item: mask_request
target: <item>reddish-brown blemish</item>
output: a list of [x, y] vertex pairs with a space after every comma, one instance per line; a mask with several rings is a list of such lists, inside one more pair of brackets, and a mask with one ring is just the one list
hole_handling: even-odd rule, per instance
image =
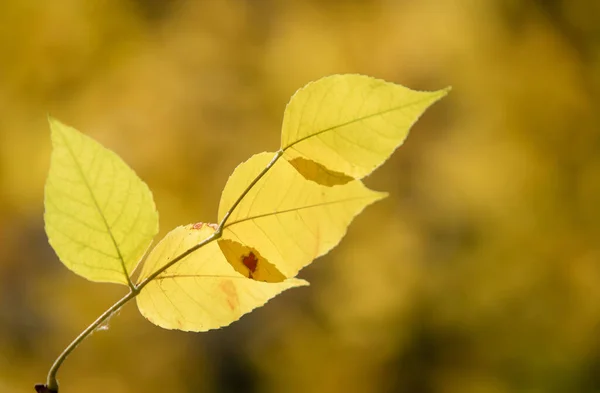
[[252, 278], [252, 274], [256, 271], [258, 260], [253, 252], [251, 252], [246, 256], [242, 256], [242, 261], [245, 266], [249, 269], [249, 278]]
[[231, 281], [227, 280], [221, 282], [219, 286], [225, 295], [227, 303], [229, 307], [232, 311], [236, 309], [239, 305], [239, 301], [236, 288], [234, 284]]
[[176, 326], [180, 328], [183, 327], [183, 323], [181, 319], [179, 318], [175, 318], [175, 322]]
[[215, 230], [219, 229], [218, 228], [218, 225], [214, 223], [207, 223], [199, 222], [197, 223], [192, 225], [192, 229], [194, 229], [198, 230], [202, 229], [204, 225], [206, 225]]

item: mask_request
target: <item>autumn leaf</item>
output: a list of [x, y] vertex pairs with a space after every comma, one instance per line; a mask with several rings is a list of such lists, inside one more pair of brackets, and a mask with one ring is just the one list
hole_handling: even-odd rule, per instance
[[[224, 257], [216, 243], [212, 242], [205, 245], [161, 273], [144, 287], [137, 297], [137, 304], [142, 315], [155, 324], [164, 328], [188, 331], [205, 331], [228, 325], [254, 309], [263, 305], [271, 298], [288, 289], [309, 284], [305, 280], [290, 279], [277, 283], [268, 283], [251, 280], [236, 272]], [[141, 271], [140, 281], [145, 279], [176, 257], [194, 246], [214, 233], [214, 226], [202, 224], [175, 227], [150, 253]]]
[[[353, 218], [367, 206], [385, 197], [386, 193], [371, 191], [360, 182], [355, 180], [347, 184], [330, 187], [307, 181], [287, 160], [279, 160], [247, 193], [229, 217], [218, 244], [234, 268], [246, 276], [261, 281], [278, 282], [285, 278], [293, 277], [305, 266], [337, 245], [344, 235]], [[223, 219], [235, 201], [272, 159], [274, 153], [260, 153], [238, 166], [230, 177], [223, 191], [219, 208], [219, 220]], [[250, 262], [255, 266], [254, 270], [249, 266]]]
[[50, 119], [51, 137], [53, 146], [50, 169], [45, 188], [45, 228], [49, 241], [63, 264], [76, 273], [92, 281], [130, 284], [130, 275], [158, 231], [158, 216], [151, 193], [146, 184], [114, 153], [90, 138], [54, 119]]
[[227, 326], [289, 288], [308, 285], [306, 281], [294, 278], [301, 269], [328, 252], [341, 241], [353, 219], [366, 207], [388, 195], [367, 188], [360, 180], [383, 163], [404, 140], [410, 128], [427, 107], [445, 95], [449, 89], [432, 92], [418, 92], [380, 80], [358, 75], [334, 75], [309, 84], [293, 96], [284, 113], [281, 150], [254, 155], [235, 169], [222, 192], [218, 214], [219, 224], [195, 224], [175, 228], [148, 254], [136, 285], [130, 276], [158, 231], [158, 215], [149, 188], [117, 155], [71, 127], [50, 118], [53, 148], [45, 192], [45, 227], [50, 243], [64, 265], [89, 280], [127, 284], [130, 291], [87, 327], [59, 356], [50, 369], [46, 383], [34, 386], [37, 392], [55, 392], [59, 389], [56, 374], [63, 361], [80, 342], [98, 329], [125, 304], [135, 298], [141, 314], [153, 323], [164, 328], [188, 331], [205, 331]]
[[428, 107], [447, 94], [449, 88], [432, 92], [415, 91], [402, 86], [362, 75], [332, 75], [310, 83], [295, 93], [286, 107], [284, 115], [281, 140], [281, 145], [284, 155], [305, 178], [324, 185], [331, 185], [331, 175], [323, 175], [324, 170], [332, 172], [334, 178], [340, 179], [344, 175], [351, 178], [360, 179], [368, 175], [390, 157], [394, 150], [403, 143], [411, 127]]

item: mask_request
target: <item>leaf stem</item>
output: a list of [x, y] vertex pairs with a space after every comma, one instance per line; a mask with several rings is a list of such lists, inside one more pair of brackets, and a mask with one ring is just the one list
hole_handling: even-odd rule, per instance
[[139, 283], [136, 287], [137, 291], [136, 296], [140, 291], [144, 287], [153, 280], [159, 275], [167, 269], [197, 250], [206, 245], [221, 237], [221, 233], [214, 232], [214, 233], [199, 243], [190, 248], [176, 257], [168, 263], [158, 269]]
[[58, 384], [56, 376], [59, 369], [64, 361], [78, 345], [105, 321], [111, 316], [118, 311], [127, 303], [136, 297], [145, 286], [166, 270], [186, 257], [204, 246], [220, 238], [227, 221], [233, 212], [245, 197], [256, 184], [274, 165], [284, 152], [283, 150], [278, 150], [273, 158], [267, 165], [246, 188], [226, 213], [213, 234], [194, 246], [182, 253], [147, 277], [136, 285], [134, 285], [128, 276], [130, 292], [114, 304], [102, 314], [70, 343], [57, 358], [50, 369], [47, 378], [47, 389], [54, 392], [58, 392]]
[[49, 371], [47, 378], [47, 388], [52, 391], [58, 392], [58, 383], [56, 377], [58, 371], [64, 361], [77, 346], [99, 326], [107, 319], [125, 305], [130, 300], [134, 298], [139, 292], [130, 291], [128, 294], [115, 303], [101, 315], [72, 341], [58, 357], [53, 364]]
[[214, 233], [202, 241], [176, 257], [168, 263], [158, 269], [135, 286], [136, 295], [145, 286], [163, 272], [189, 255], [202, 247], [218, 239], [222, 236], [222, 231], [227, 221], [233, 212], [248, 193], [256, 184], [274, 165], [283, 154], [283, 150], [279, 150], [267, 165], [253, 180], [240, 195], [226, 213]]
[[267, 165], [255, 178], [246, 188], [234, 203], [230, 209], [226, 213], [221, 221], [218, 226], [217, 232], [221, 232], [225, 225], [227, 221], [235, 209], [257, 182], [269, 171], [283, 154], [284, 150], [280, 148], [272, 159]]

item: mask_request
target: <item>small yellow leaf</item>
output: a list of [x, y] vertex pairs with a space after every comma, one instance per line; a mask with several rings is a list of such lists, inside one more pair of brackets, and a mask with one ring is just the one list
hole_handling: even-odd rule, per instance
[[[280, 159], [250, 190], [230, 216], [224, 228], [219, 244], [233, 266], [239, 266], [244, 257], [248, 255], [247, 250], [258, 250], [262, 259], [257, 262], [258, 267], [263, 260], [273, 265], [278, 271], [271, 276], [267, 268], [259, 279], [271, 282], [282, 281], [279, 272], [285, 277], [294, 277], [298, 271], [318, 257], [326, 253], [339, 243], [354, 217], [370, 204], [385, 197], [387, 194], [370, 190], [357, 180], [341, 185], [329, 187], [308, 181], [294, 169], [292, 165], [285, 160]], [[271, 160], [273, 153], [260, 153], [238, 166], [230, 177], [223, 191], [219, 208], [219, 221], [223, 218], [234, 202]], [[228, 251], [232, 241], [247, 247], [236, 253]]]
[[[229, 325], [243, 315], [264, 304], [270, 299], [284, 291], [294, 287], [308, 285], [305, 280], [289, 279], [279, 283], [267, 283], [249, 279], [234, 270], [224, 257], [216, 243], [212, 242], [195, 251], [160, 274], [144, 287], [136, 299], [141, 314], [151, 322], [164, 328], [188, 331], [205, 331]], [[215, 227], [206, 223], [176, 227], [151, 251], [143, 267], [140, 278], [140, 282], [179, 255], [213, 234]]]
[[55, 120], [50, 118], [51, 135], [53, 147], [50, 168], [45, 188], [45, 227], [49, 241], [62, 263], [76, 273], [92, 281], [120, 283], [128, 285], [131, 274], [151, 243], [158, 230], [158, 214], [149, 188], [119, 156], [80, 132]]
[[310, 83], [295, 93], [286, 107], [283, 121], [281, 145], [285, 158], [292, 161], [302, 158], [316, 162], [333, 172], [343, 174], [356, 179], [360, 179], [369, 174], [384, 162], [405, 139], [411, 127], [428, 107], [447, 94], [449, 88], [433, 92], [414, 91], [400, 85], [361, 75], [333, 75]]

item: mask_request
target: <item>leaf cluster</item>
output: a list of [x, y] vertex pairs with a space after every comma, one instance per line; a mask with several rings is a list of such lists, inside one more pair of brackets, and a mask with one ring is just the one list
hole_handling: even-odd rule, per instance
[[[308, 84], [292, 97], [284, 113], [280, 148], [277, 152], [256, 154], [235, 169], [222, 192], [218, 213], [218, 224], [198, 223], [179, 226], [169, 232], [154, 248], [149, 249], [158, 231], [158, 214], [150, 189], [118, 155], [76, 130], [54, 119], [50, 119], [52, 150], [50, 169], [45, 188], [45, 228], [50, 243], [62, 263], [72, 271], [91, 281], [128, 285], [130, 292], [87, 329], [88, 334], [129, 300], [135, 298], [140, 312], [151, 322], [164, 328], [191, 331], [204, 331], [228, 325], [287, 289], [309, 284], [296, 276], [301, 269], [328, 252], [340, 242], [354, 217], [369, 205], [385, 197], [385, 193], [369, 190], [361, 180], [384, 162], [404, 141], [410, 128], [427, 108], [446, 94], [448, 89], [432, 92], [417, 92], [399, 85], [360, 75], [333, 75]], [[54, 373], [69, 352], [86, 336], [85, 331], [55, 364]], [[48, 387], [57, 386], [51, 369]]]

